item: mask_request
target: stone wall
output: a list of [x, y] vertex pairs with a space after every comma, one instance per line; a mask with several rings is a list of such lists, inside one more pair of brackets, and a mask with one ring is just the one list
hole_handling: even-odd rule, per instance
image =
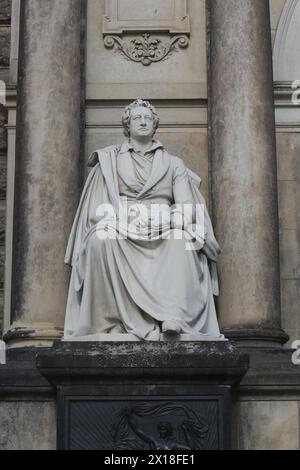
[[[6, 195], [6, 173], [7, 151], [7, 133], [5, 127], [7, 120], [7, 112], [3, 105], [0, 102], [0, 335], [1, 335], [3, 315], [4, 299], [4, 273], [5, 255], [4, 251], [5, 239], [5, 217]], [[10, 47], [10, 35], [11, 13], [11, 0], [0, 0], [0, 79], [6, 83], [8, 83]]]
[[25, 396], [20, 399], [1, 400], [0, 405], [0, 418], [1, 422], [0, 437], [0, 450], [54, 450], [56, 447], [56, 413], [55, 404], [53, 401], [42, 399], [36, 399], [33, 401], [29, 398]]
[[299, 401], [291, 399], [281, 400], [280, 398], [268, 399], [262, 396], [250, 399], [244, 399], [235, 404], [233, 416], [233, 450], [299, 450]]

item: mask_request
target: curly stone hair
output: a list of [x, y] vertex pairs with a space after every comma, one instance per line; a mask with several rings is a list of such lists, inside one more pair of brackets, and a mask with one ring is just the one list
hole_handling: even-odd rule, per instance
[[122, 117], [122, 122], [124, 130], [124, 133], [125, 137], [130, 137], [130, 127], [131, 113], [132, 109], [133, 109], [137, 107], [144, 107], [149, 109], [152, 113], [153, 117], [154, 135], [156, 131], [159, 126], [159, 117], [154, 106], [153, 106], [147, 101], [140, 99], [136, 100], [126, 107], [124, 113]]

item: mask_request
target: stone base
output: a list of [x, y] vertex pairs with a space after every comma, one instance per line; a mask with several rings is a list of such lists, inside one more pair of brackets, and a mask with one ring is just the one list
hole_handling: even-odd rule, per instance
[[57, 388], [58, 412], [58, 449], [85, 450], [182, 450], [221, 449], [230, 448], [231, 389], [233, 385], [238, 383], [248, 369], [248, 356], [238, 351], [228, 342], [127, 342], [59, 342], [50, 350], [37, 353], [37, 366], [41, 373]]
[[[143, 340], [132, 334], [120, 334], [116, 333], [108, 334], [102, 334], [94, 334], [83, 336], [71, 337], [67, 338], [63, 338], [62, 342], [139, 342]], [[221, 342], [228, 341], [223, 335], [216, 337], [200, 334], [161, 334], [159, 341], [173, 341], [177, 342], [192, 341], [200, 342], [223, 341]]]
[[51, 347], [55, 341], [60, 340], [63, 335], [63, 329], [55, 326], [54, 324], [48, 323], [32, 323], [28, 325], [24, 324], [21, 322], [14, 322], [8, 331], [6, 331], [3, 338], [9, 348], [39, 347]]
[[233, 329], [224, 329], [225, 334], [228, 339], [234, 342], [237, 346], [245, 348], [268, 349], [272, 348], [276, 349], [285, 344], [289, 340], [289, 336], [280, 328], [245, 328]]

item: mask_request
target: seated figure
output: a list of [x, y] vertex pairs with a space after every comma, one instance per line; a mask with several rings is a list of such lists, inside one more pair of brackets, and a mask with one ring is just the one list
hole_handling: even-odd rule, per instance
[[121, 145], [115, 145], [96, 151], [90, 156], [88, 164], [92, 168], [86, 181], [69, 239], [65, 260], [72, 268], [65, 322], [65, 339], [69, 339], [98, 334], [113, 338], [122, 334], [131, 334], [138, 340], [156, 340], [180, 337], [185, 334], [211, 338], [222, 338], [218, 325], [213, 295], [218, 295], [218, 284], [216, 266], [219, 250], [203, 198], [199, 190], [201, 179], [188, 169], [180, 158], [170, 155], [161, 142], [153, 138], [160, 122], [154, 107], [147, 101], [137, 100], [126, 108], [122, 119], [126, 141]]

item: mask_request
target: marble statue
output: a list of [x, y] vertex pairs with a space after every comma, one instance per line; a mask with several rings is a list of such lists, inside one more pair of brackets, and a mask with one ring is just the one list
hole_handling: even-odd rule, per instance
[[92, 168], [87, 179], [75, 218], [64, 261], [72, 268], [66, 314], [64, 338], [68, 340], [86, 340], [96, 338], [103, 340], [123, 340], [221, 339], [213, 297], [218, 294], [216, 263], [220, 251], [203, 198], [199, 190], [201, 179], [186, 167], [180, 158], [170, 155], [159, 140], [154, 137], [160, 121], [155, 109], [148, 101], [137, 100], [126, 108], [122, 119], [126, 141], [121, 145], [114, 145], [94, 152], [87, 163]]

